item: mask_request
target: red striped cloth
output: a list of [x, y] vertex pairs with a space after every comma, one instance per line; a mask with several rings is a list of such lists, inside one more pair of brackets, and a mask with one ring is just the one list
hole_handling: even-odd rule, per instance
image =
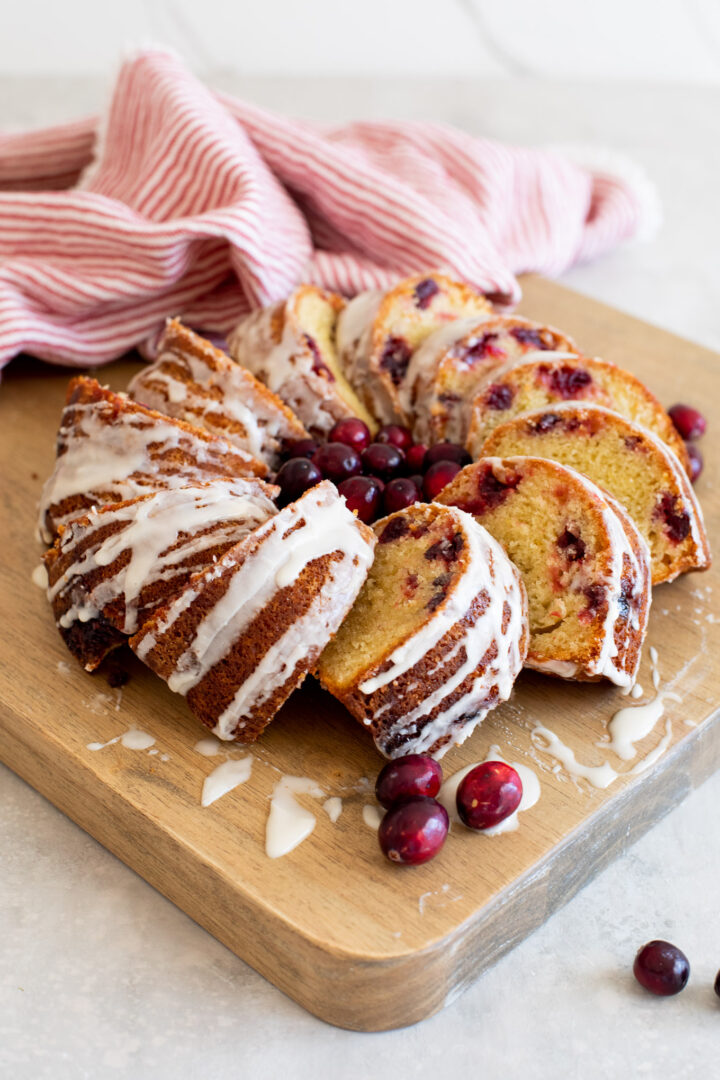
[[172, 54], [148, 50], [125, 63], [117, 77], [107, 115], [36, 132], [0, 135], [0, 366], [22, 351], [49, 361], [81, 365], [103, 363], [156, 338], [167, 316], [178, 315], [197, 328], [225, 335], [244, 312], [282, 297], [303, 279], [351, 295], [365, 288], [386, 287], [401, 275], [442, 266], [507, 304], [519, 299], [518, 272], [534, 270], [553, 276], [577, 261], [595, 256], [636, 234], [646, 210], [640, 188], [607, 173], [592, 174], [559, 154], [512, 147], [433, 124], [356, 123], [332, 131], [272, 114], [225, 95], [213, 95]]

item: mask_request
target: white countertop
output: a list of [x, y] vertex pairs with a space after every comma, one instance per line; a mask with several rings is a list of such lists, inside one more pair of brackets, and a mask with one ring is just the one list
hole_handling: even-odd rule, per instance
[[[349, 1033], [324, 1025], [281, 994], [6, 769], [0, 767], [0, 1074], [10, 1080], [76, 1080], [101, 1077], [212, 1080], [234, 1077], [305, 1080], [454, 1076], [498, 1080], [562, 1078], [691, 1077], [716, 1075], [720, 1004], [711, 987], [720, 963], [720, 831], [717, 827], [720, 774], [706, 784], [443, 1013], [409, 1030], [372, 1035]], [[473, 83], [216, 79], [217, 84], [254, 97], [259, 103], [330, 121], [362, 115], [441, 119], [510, 141], [595, 143], [627, 152], [646, 168], [659, 187], [667, 220], [657, 238], [566, 274], [566, 284], [720, 350], [720, 227], [717, 141], [720, 89], [527, 82]], [[93, 110], [102, 96], [97, 82], [0, 80], [0, 127], [45, 123]], [[634, 984], [630, 969], [636, 948], [655, 936], [672, 940], [687, 952], [692, 968], [690, 985], [678, 998], [653, 999]], [[702, 401], [701, 390], [689, 387], [687, 396]]]

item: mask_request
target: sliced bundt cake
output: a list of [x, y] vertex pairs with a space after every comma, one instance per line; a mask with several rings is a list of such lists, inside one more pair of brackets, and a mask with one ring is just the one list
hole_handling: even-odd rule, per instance
[[104, 388], [93, 378], [79, 377], [71, 380], [57, 438], [57, 456], [54, 470], [45, 485], [40, 500], [40, 533], [49, 544], [59, 526], [98, 503], [123, 501], [151, 490], [179, 486], [216, 477], [266, 476], [266, 465], [239, 448], [183, 421], [175, 420], [130, 401], [127, 397]]
[[498, 425], [519, 414], [568, 400], [578, 400], [611, 408], [629, 419], [650, 429], [672, 449], [687, 471], [688, 459], [685, 445], [668, 415], [646, 386], [632, 374], [605, 360], [577, 356], [532, 353], [525, 357], [489, 371], [482, 377], [472, 404], [467, 448], [473, 457], [479, 457], [485, 440]]
[[336, 349], [336, 323], [345, 303], [342, 297], [311, 285], [300, 285], [287, 300], [251, 314], [242, 320], [231, 336], [229, 346], [233, 359], [251, 372], [289, 406], [312, 435], [323, 437], [338, 420], [351, 416], [359, 416], [374, 430], [376, 425], [338, 361]]
[[334, 634], [362, 586], [373, 557], [375, 534], [352, 514], [332, 483], [323, 481], [272, 517], [206, 570], [195, 576], [175, 599], [159, 608], [131, 640], [131, 648], [175, 691], [185, 696], [191, 711], [221, 739], [254, 742], [290, 694], [316, 666], [318, 656]]
[[548, 457], [577, 469], [613, 495], [627, 510], [650, 547], [653, 584], [671, 580], [686, 571], [704, 569], [710, 565], [710, 553], [700, 508], [686, 474], [675, 454], [655, 435], [647, 429], [602, 406], [566, 402], [546, 409], [523, 414], [498, 426], [482, 445], [482, 457], [521, 455]]
[[648, 547], [627, 513], [610, 497], [577, 471], [547, 459], [529, 457], [486, 458], [463, 469], [440, 494], [438, 501], [471, 513], [501, 544], [523, 576], [529, 602], [530, 638], [527, 666], [567, 678], [593, 680], [604, 677], [621, 686], [631, 685], [635, 680], [650, 607], [650, 568]]
[[488, 372], [509, 361], [540, 350], [573, 354], [578, 352], [572, 340], [553, 328], [516, 316], [466, 320], [438, 330], [428, 337], [411, 359], [401, 396], [406, 421], [412, 423], [415, 440], [426, 443], [449, 441], [464, 443], [467, 437], [470, 420], [470, 407], [479, 385]]
[[436, 504], [418, 504], [383, 519], [374, 526], [378, 539], [374, 564], [355, 605], [319, 661], [319, 680], [371, 733], [379, 750], [389, 758], [416, 751], [441, 756], [451, 745], [463, 742], [492, 707], [508, 698], [525, 656], [528, 636], [526, 599], [520, 576], [498, 543], [468, 515]]
[[261, 460], [273, 468], [277, 468], [284, 441], [305, 438], [308, 434], [292, 410], [247, 370], [236, 363], [209, 342], [175, 320], [170, 320], [167, 325], [159, 345], [157, 361], [140, 371], [129, 384], [128, 393], [132, 398], [148, 407], [203, 428]]
[[158, 605], [178, 594], [192, 575], [221, 557], [225, 551], [277, 512], [271, 497], [279, 490], [259, 480], [221, 479], [206, 484], [158, 491], [123, 502], [102, 505], [60, 527], [60, 535], [44, 557], [49, 582], [48, 593], [60, 634], [71, 652], [88, 671], [95, 670], [107, 653], [136, 631]]
[[470, 286], [439, 273], [419, 274], [403, 280], [387, 293], [374, 292], [362, 293], [350, 301], [338, 320], [337, 342], [341, 361], [348, 377], [358, 389], [370, 411], [384, 423], [405, 422], [401, 391], [412, 355], [430, 333], [451, 321], [472, 316], [475, 320], [492, 314], [492, 307], [487, 299]]

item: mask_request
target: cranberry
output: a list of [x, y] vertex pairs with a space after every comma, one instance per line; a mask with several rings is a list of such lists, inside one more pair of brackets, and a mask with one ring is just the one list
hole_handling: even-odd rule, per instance
[[471, 462], [471, 456], [461, 445], [449, 442], [443, 442], [431, 446], [428, 450], [424, 460], [424, 466], [426, 470], [438, 462], [443, 461], [450, 461], [458, 463], [462, 468]]
[[400, 448], [388, 443], [373, 443], [362, 452], [362, 464], [366, 472], [385, 480], [389, 480], [396, 476], [402, 471], [405, 459], [405, 455]]
[[398, 801], [415, 796], [435, 797], [438, 793], [442, 782], [442, 769], [439, 763], [432, 758], [419, 754], [410, 754], [391, 761], [386, 764], [378, 776], [375, 791], [378, 802], [384, 807], [389, 809]]
[[520, 345], [524, 346], [533, 347], [540, 350], [546, 350], [550, 347], [543, 338], [539, 330], [526, 327], [515, 327], [510, 329], [510, 334]]
[[371, 440], [371, 435], [368, 427], [361, 419], [354, 417], [339, 420], [331, 429], [328, 435], [328, 441], [341, 443], [353, 447], [359, 454], [368, 446]]
[[718, 971], [715, 981], [714, 986], [714, 990], [716, 995], [720, 998], [720, 971]]
[[691, 443], [687, 443], [686, 448], [688, 453], [690, 468], [690, 478], [692, 483], [696, 482], [703, 470], [704, 462], [702, 455], [698, 447]]
[[329, 382], [334, 382], [335, 378], [332, 372], [322, 359], [319, 348], [315, 340], [309, 334], [304, 334], [304, 339], [313, 357], [312, 366], [312, 371], [325, 379]]
[[323, 476], [318, 467], [311, 461], [304, 457], [296, 457], [290, 459], [283, 464], [277, 474], [276, 481], [281, 490], [278, 502], [283, 506], [298, 498], [307, 490], [323, 480]]
[[414, 292], [415, 305], [422, 310], [427, 308], [436, 294], [440, 291], [437, 283], [432, 278], [422, 279], [415, 287]]
[[390, 374], [392, 381], [395, 386], [399, 385], [406, 373], [411, 358], [412, 352], [408, 344], [402, 338], [390, 337], [386, 340], [379, 364], [381, 370], [386, 371]]
[[506, 350], [501, 346], [497, 344], [499, 334], [495, 332], [487, 332], [466, 350], [463, 360], [472, 366], [476, 361], [484, 359], [486, 357], [492, 357], [498, 359], [504, 359], [507, 354]]
[[324, 477], [336, 483], [361, 472], [362, 466], [360, 455], [352, 447], [340, 442], [329, 442], [319, 448], [311, 460], [320, 469]]
[[586, 546], [583, 540], [577, 535], [566, 528], [556, 541], [558, 548], [563, 552], [566, 559], [570, 562], [582, 561], [586, 552]]
[[664, 492], [654, 510], [654, 515], [664, 521], [666, 534], [674, 542], [679, 543], [686, 539], [692, 529], [688, 513], [683, 509], [681, 501], [668, 492]]
[[378, 538], [378, 542], [381, 544], [393, 542], [402, 538], [410, 533], [410, 529], [406, 518], [401, 515], [399, 516], [391, 517], [387, 524]]
[[404, 864], [415, 865], [423, 863], [434, 857], [442, 847], [448, 831], [449, 819], [446, 809], [434, 799], [424, 796], [415, 796], [395, 804], [385, 815], [377, 832], [381, 850], [391, 861]]
[[494, 384], [488, 390], [485, 396], [485, 403], [488, 408], [499, 411], [508, 409], [512, 403], [515, 393], [515, 391], [509, 386], [501, 384]]
[[481, 830], [495, 826], [512, 814], [519, 806], [522, 796], [522, 782], [516, 770], [502, 761], [490, 761], [479, 764], [465, 776], [458, 787], [456, 799], [458, 814], [465, 825], [471, 828]]
[[683, 952], [669, 942], [661, 940], [653, 940], [641, 948], [636, 955], [633, 968], [635, 977], [642, 986], [652, 993], [661, 996], [669, 996], [679, 993], [686, 985], [690, 972], [689, 962]]
[[424, 489], [423, 491], [424, 479], [421, 474], [412, 474], [409, 478], [415, 485], [417, 489], [418, 493], [418, 499], [422, 500], [424, 496]]
[[571, 399], [578, 395], [587, 386], [592, 383], [592, 378], [589, 372], [585, 369], [567, 364], [554, 369], [548, 375], [548, 384], [553, 394], [563, 399]]
[[679, 403], [672, 406], [668, 411], [669, 415], [681, 437], [685, 440], [695, 440], [705, 433], [707, 424], [705, 418], [699, 411], [688, 405]]
[[383, 444], [387, 444], [394, 445], [406, 453], [412, 445], [412, 437], [410, 431], [405, 426], [391, 424], [380, 428], [375, 438], [375, 442]]
[[367, 525], [375, 520], [379, 513], [382, 496], [382, 483], [374, 477], [354, 476], [342, 481], [338, 486], [339, 493], [345, 497], [346, 503], [350, 510], [357, 513], [357, 517]]
[[424, 465], [424, 459], [428, 448], [422, 443], [413, 443], [406, 451], [406, 464], [409, 471], [414, 472], [422, 472]]
[[403, 510], [414, 504], [419, 498], [419, 492], [414, 482], [410, 479], [401, 477], [389, 481], [384, 492], [384, 506], [386, 514], [391, 514], [397, 511]]
[[459, 463], [447, 460], [441, 460], [430, 466], [424, 477], [423, 486], [423, 492], [426, 499], [431, 502], [455, 476], [462, 470]]
[[286, 458], [292, 458], [299, 457], [312, 458], [318, 449], [320, 444], [316, 441], [307, 437], [306, 439], [292, 440], [287, 442], [284, 449]]

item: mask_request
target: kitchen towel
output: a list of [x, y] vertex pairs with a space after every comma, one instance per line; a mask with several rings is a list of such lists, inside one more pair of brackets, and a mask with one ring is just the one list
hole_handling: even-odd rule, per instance
[[82, 366], [107, 362], [136, 346], [150, 353], [167, 316], [177, 316], [202, 331], [225, 335], [245, 312], [286, 296], [299, 281], [308, 281], [350, 295], [367, 288], [387, 287], [401, 275], [441, 267], [481, 288], [502, 306], [516, 302], [521, 292], [515, 274], [534, 270], [551, 276], [639, 234], [654, 211], [651, 189], [621, 171], [585, 169], [559, 153], [510, 146], [430, 123], [359, 122], [331, 130], [271, 113], [205, 87], [173, 53], [146, 49], [125, 62], [117, 76], [106, 115], [39, 131], [0, 135], [0, 367], [22, 351], [52, 362]]

